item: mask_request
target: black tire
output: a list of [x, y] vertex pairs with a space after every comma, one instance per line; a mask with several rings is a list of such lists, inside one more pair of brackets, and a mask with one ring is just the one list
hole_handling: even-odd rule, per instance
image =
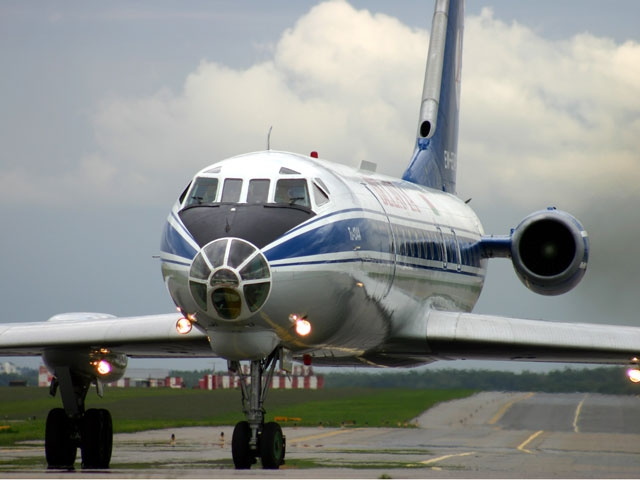
[[285, 442], [281, 427], [277, 422], [269, 422], [264, 425], [260, 439], [260, 453], [263, 469], [278, 469], [284, 463], [285, 449]]
[[251, 451], [250, 447], [251, 431], [250, 424], [246, 421], [239, 421], [236, 425], [233, 432], [232, 441], [232, 457], [236, 469], [250, 469], [252, 464], [254, 463], [254, 456]]
[[111, 459], [113, 440], [113, 434], [112, 417], [108, 410], [104, 409], [90, 409], [86, 411], [83, 419], [81, 435], [82, 469], [108, 469]]
[[55, 408], [50, 411], [47, 417], [45, 435], [45, 452], [48, 468], [53, 469], [72, 469], [76, 459], [77, 451], [77, 443], [74, 437], [74, 428], [73, 421], [66, 414], [64, 408]]

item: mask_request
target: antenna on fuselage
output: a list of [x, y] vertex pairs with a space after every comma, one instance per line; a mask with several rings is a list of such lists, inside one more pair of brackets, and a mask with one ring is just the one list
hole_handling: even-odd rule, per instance
[[268, 133], [267, 140], [267, 150], [270, 150], [270, 140], [272, 129], [274, 127], [270, 126]]

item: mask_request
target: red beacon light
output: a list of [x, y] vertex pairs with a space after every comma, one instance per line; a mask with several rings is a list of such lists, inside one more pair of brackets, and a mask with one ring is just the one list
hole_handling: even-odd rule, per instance
[[318, 157], [318, 153], [317, 151], [313, 151], [310, 153], [310, 157], [315, 158], [320, 158]]

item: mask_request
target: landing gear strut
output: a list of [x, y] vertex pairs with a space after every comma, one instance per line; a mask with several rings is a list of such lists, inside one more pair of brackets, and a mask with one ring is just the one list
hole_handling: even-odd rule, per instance
[[[59, 388], [64, 408], [55, 408], [50, 411], [47, 418], [45, 436], [45, 451], [48, 468], [53, 469], [73, 469], [77, 453], [77, 448], [81, 449], [83, 469], [108, 469], [111, 457], [113, 433], [112, 418], [108, 410], [104, 409], [93, 409], [85, 410], [85, 399], [92, 380], [88, 377], [72, 374], [69, 368], [56, 368], [56, 375], [51, 385], [50, 392], [53, 397]], [[98, 391], [101, 395], [101, 384], [97, 383]]]
[[229, 370], [240, 375], [243, 409], [246, 419], [235, 426], [232, 439], [232, 455], [234, 463], [236, 469], [249, 469], [260, 457], [263, 469], [278, 469], [284, 462], [286, 447], [286, 439], [279, 424], [272, 422], [264, 423], [264, 417], [265, 411], [263, 406], [268, 390], [271, 385], [276, 364], [283, 353], [281, 349], [277, 349], [265, 359], [251, 361], [249, 374], [243, 373], [239, 361], [228, 361]]

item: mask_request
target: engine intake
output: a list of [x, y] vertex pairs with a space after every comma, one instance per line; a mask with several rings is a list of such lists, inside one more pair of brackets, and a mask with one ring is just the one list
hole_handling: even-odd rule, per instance
[[513, 266], [519, 278], [530, 290], [543, 295], [557, 295], [565, 293], [575, 287], [585, 275], [588, 259], [589, 246], [587, 232], [576, 218], [565, 212], [553, 209], [536, 212], [526, 217], [512, 233], [510, 245]]

